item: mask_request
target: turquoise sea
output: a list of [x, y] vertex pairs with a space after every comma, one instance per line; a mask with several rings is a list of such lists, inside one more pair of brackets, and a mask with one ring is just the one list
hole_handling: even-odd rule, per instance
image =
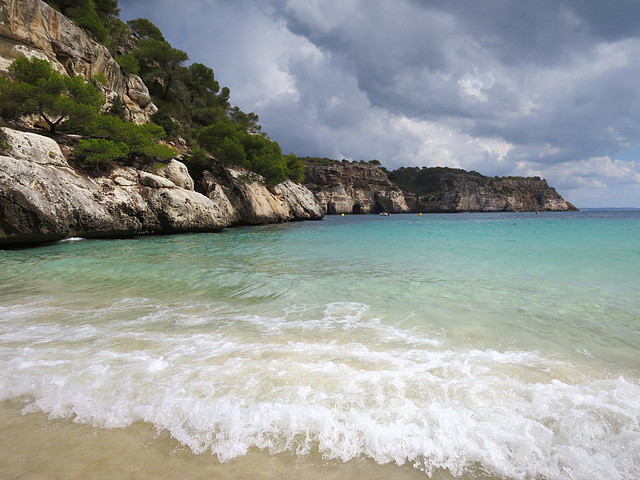
[[600, 211], [596, 212], [362, 216], [330, 216], [321, 221], [230, 229], [221, 233], [149, 237], [125, 240], [72, 240], [28, 250], [0, 251], [0, 478], [155, 478], [370, 478], [631, 480], [640, 478], [640, 212]]

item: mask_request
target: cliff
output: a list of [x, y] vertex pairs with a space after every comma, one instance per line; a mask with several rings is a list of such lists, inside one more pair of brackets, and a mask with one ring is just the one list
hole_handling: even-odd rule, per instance
[[405, 198], [412, 211], [423, 212], [444, 212], [448, 213], [463, 212], [537, 211], [574, 211], [578, 209], [562, 198], [555, 189], [549, 186], [546, 180], [535, 177], [488, 177], [475, 172], [443, 167], [425, 168], [401, 168], [388, 174], [390, 179], [398, 184], [405, 192]]
[[35, 57], [49, 61], [55, 69], [70, 76], [79, 75], [90, 81], [95, 75], [102, 75], [107, 79], [107, 83], [94, 82], [108, 101], [118, 95], [122, 98], [130, 112], [132, 119], [137, 123], [145, 123], [157, 109], [151, 100], [148, 89], [139, 77], [123, 73], [107, 48], [97, 42], [84, 30], [45, 3], [40, 0], [0, 0], [0, 73], [6, 71], [12, 61], [19, 57]]
[[254, 225], [285, 222], [293, 220], [314, 220], [322, 218], [324, 214], [321, 207], [310, 190], [289, 180], [274, 186], [267, 186], [257, 174], [242, 170], [219, 165], [204, 172], [201, 186], [207, 197], [211, 199], [224, 214], [230, 225]]
[[201, 193], [197, 192], [184, 164], [174, 160], [161, 168], [147, 171], [130, 167], [117, 166], [104, 176], [89, 176], [72, 168], [58, 144], [50, 137], [3, 128], [10, 152], [0, 156], [0, 247], [23, 247], [77, 236], [96, 238], [130, 237], [135, 235], [217, 231], [232, 225], [267, 223], [322, 218], [322, 211], [310, 191], [289, 181], [270, 188], [264, 185], [258, 175], [219, 166], [214, 173], [206, 172]]
[[430, 168], [401, 168], [388, 174], [383, 168], [371, 163], [341, 162], [317, 159], [306, 163], [307, 187], [312, 190], [326, 213], [377, 213], [385, 211], [391, 213], [419, 212], [432, 213], [523, 211], [572, 211], [578, 208], [564, 200], [544, 179], [519, 177], [487, 177], [475, 172], [440, 167]]
[[405, 213], [410, 211], [402, 191], [394, 184], [390, 182], [384, 170], [377, 166], [369, 163], [341, 162], [330, 161], [325, 164], [311, 163], [307, 161], [305, 167], [305, 186], [313, 191], [316, 198], [323, 207], [325, 213], [331, 214], [352, 213]]
[[[89, 175], [73, 167], [73, 141], [72, 137], [56, 136], [56, 140], [65, 142], [64, 149], [51, 137], [4, 128], [0, 140], [6, 137], [4, 152], [0, 152], [0, 248], [35, 245], [74, 236], [100, 238], [129, 237], [134, 235], [217, 231], [225, 227], [321, 218], [323, 214], [311, 191], [290, 181], [268, 188], [260, 176], [238, 169], [227, 168], [213, 163], [196, 186], [184, 164], [175, 159], [161, 168], [146, 166], [114, 166], [103, 176]], [[108, 101], [118, 96], [122, 97], [135, 123], [146, 123], [157, 110], [145, 85], [139, 77], [123, 73], [107, 49], [66, 17], [39, 0], [0, 0], [0, 75], [18, 56], [35, 57], [49, 61], [56, 70], [66, 75], [80, 75], [97, 86]], [[38, 120], [25, 119], [28, 126], [38, 126]]]

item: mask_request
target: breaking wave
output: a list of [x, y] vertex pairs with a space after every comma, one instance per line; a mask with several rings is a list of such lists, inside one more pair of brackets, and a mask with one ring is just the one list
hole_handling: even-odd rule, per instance
[[[224, 463], [257, 448], [275, 454], [285, 452], [301, 455], [317, 453], [328, 459], [347, 460], [366, 457], [381, 463], [409, 464], [428, 473], [444, 468], [457, 476], [478, 468], [491, 475], [513, 478], [581, 479], [631, 479], [640, 477], [640, 385], [633, 378], [586, 375], [579, 367], [532, 352], [453, 348], [443, 333], [429, 336], [400, 324], [388, 325], [373, 317], [366, 304], [291, 305], [278, 317], [242, 314], [204, 303], [155, 306], [144, 299], [127, 299], [103, 309], [78, 312], [37, 302], [0, 311], [0, 400], [22, 400], [25, 413], [42, 411], [54, 418], [65, 418], [102, 428], [122, 428], [141, 420], [170, 435], [197, 454], [212, 452]], [[67, 319], [63, 322], [34, 322], [22, 321], [48, 312]], [[110, 319], [87, 323], [88, 318]]]

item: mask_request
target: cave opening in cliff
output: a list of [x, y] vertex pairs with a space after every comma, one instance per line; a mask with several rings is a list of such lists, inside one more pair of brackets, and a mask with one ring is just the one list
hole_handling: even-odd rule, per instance
[[372, 213], [377, 214], [378, 214], [382, 213], [386, 211], [382, 205], [378, 202], [377, 203], [377, 200], [372, 209]]
[[353, 214], [361, 214], [363, 213], [362, 206], [359, 204], [354, 204], [352, 211]]

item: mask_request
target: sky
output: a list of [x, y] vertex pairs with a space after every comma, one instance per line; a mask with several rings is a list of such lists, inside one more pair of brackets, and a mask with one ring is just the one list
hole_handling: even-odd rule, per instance
[[578, 207], [640, 207], [640, 1], [634, 0], [321, 0], [119, 0], [123, 21], [144, 17], [156, 24], [173, 47], [186, 51], [191, 61], [211, 66], [219, 83], [231, 89], [231, 103], [258, 115], [264, 131], [281, 145], [283, 153], [351, 160], [378, 160], [390, 170], [403, 166], [445, 166], [474, 170], [489, 176], [521, 175], [544, 177], [563, 197]]

